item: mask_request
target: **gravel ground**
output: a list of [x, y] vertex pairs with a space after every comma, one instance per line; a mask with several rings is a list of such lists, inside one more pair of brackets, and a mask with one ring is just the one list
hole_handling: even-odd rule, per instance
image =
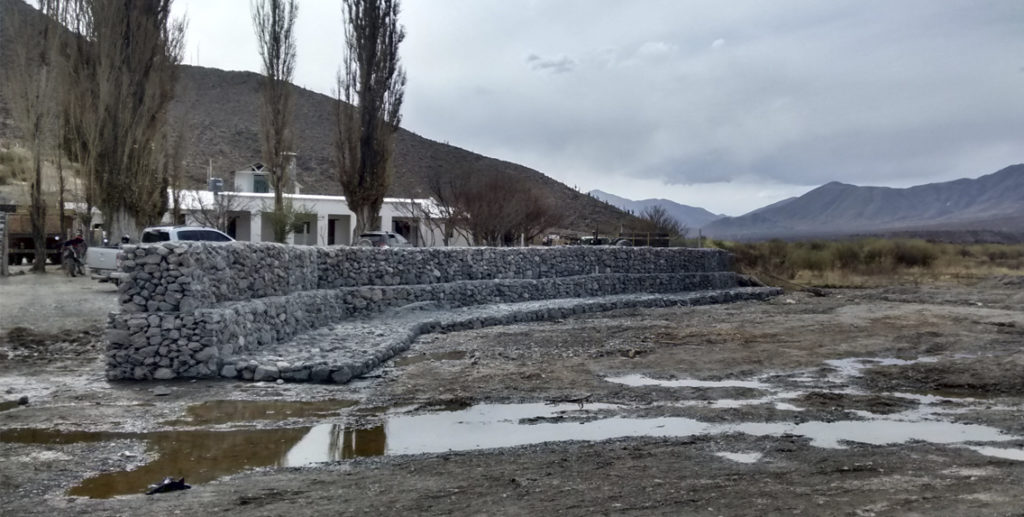
[[47, 266], [47, 274], [40, 275], [28, 273], [30, 266], [11, 266], [12, 277], [0, 277], [0, 333], [5, 333], [15, 327], [23, 327], [40, 332], [53, 334], [68, 330], [76, 331], [104, 324], [106, 315], [117, 308], [117, 287], [111, 283], [103, 283], [84, 277], [66, 277], [59, 266]]
[[[981, 284], [831, 291], [824, 298], [792, 293], [765, 302], [618, 311], [420, 337], [406, 352], [363, 378], [342, 386], [215, 381], [113, 384], [104, 380], [98, 338], [85, 333], [77, 340], [57, 339], [64, 321], [52, 315], [0, 345], [0, 452], [0, 513], [18, 515], [242, 514], [246, 515], [395, 514], [620, 514], [754, 515], [790, 513], [821, 515], [1001, 515], [1019, 512], [1024, 476], [1024, 389], [1020, 357], [1024, 334], [1024, 290], [1018, 282], [996, 279]], [[189, 491], [95, 499], [80, 494], [138, 494], [146, 485], [170, 475], [183, 475], [195, 485]], [[27, 407], [10, 403], [22, 394], [30, 398]], [[0, 282], [0, 297], [7, 303], [8, 285]]]

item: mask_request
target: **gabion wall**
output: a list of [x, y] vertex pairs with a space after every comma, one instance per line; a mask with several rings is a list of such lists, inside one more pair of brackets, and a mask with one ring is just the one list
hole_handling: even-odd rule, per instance
[[588, 297], [641, 292], [666, 293], [737, 287], [738, 276], [731, 272], [732, 256], [720, 250], [665, 248], [591, 247], [517, 248], [419, 248], [393, 249], [287, 246], [278, 244], [237, 242], [228, 244], [174, 243], [125, 247], [123, 267], [128, 277], [119, 287], [121, 311], [110, 315], [108, 326], [108, 377], [112, 379], [137, 379], [216, 376], [224, 360], [238, 353], [247, 352], [347, 318], [366, 316], [414, 303], [431, 302], [447, 307], [547, 299]]

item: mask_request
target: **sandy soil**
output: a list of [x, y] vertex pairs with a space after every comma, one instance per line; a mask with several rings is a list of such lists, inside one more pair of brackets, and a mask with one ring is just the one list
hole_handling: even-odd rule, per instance
[[[86, 330], [70, 341], [61, 324], [62, 302], [38, 302], [37, 311], [54, 310], [58, 316], [29, 315], [12, 326], [8, 310], [24, 286], [0, 283], [4, 328], [20, 327], [0, 345], [0, 453], [0, 513], [14, 515], [243, 514], [247, 515], [396, 514], [635, 514], [754, 515], [788, 512], [819, 515], [1006, 514], [1018, 512], [1024, 491], [1024, 285], [995, 278], [982, 284], [831, 291], [826, 298], [794, 293], [768, 301], [714, 306], [623, 311], [422, 338], [404, 356], [368, 377], [343, 386], [220, 382], [112, 383], [104, 381], [97, 330]], [[96, 499], [75, 494], [139, 493], [148, 484], [170, 475], [184, 475], [196, 485], [190, 491]], [[324, 463], [289, 468], [323, 434]], [[85, 299], [101, 299], [105, 285], [82, 289]], [[10, 402], [23, 395], [30, 397], [27, 407]]]

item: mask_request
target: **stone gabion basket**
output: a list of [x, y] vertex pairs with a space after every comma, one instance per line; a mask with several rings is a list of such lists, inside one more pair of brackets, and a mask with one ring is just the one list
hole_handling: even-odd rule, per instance
[[428, 302], [450, 307], [635, 293], [670, 293], [737, 288], [742, 280], [732, 270], [732, 255], [720, 250], [668, 248], [588, 247], [498, 248], [416, 248], [394, 249], [292, 246], [269, 243], [225, 243], [174, 242], [124, 248], [123, 268], [128, 277], [119, 287], [120, 311], [108, 316], [108, 379], [161, 379], [216, 376], [227, 359], [294, 338], [298, 335], [351, 318], [364, 317], [409, 304]]

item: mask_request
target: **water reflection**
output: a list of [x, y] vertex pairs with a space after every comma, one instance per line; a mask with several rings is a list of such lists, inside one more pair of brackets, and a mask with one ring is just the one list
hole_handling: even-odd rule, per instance
[[631, 374], [627, 375], [606, 378], [606, 381], [633, 387], [652, 386], [673, 387], [716, 388], [746, 388], [764, 390], [769, 389], [771, 385], [756, 381], [731, 380], [715, 381], [709, 381], [693, 379], [681, 379], [663, 380], [655, 379], [639, 374]]
[[272, 429], [163, 431], [150, 433], [68, 432], [37, 429], [21, 429], [0, 431], [0, 442], [46, 445], [109, 441], [121, 439], [135, 439], [148, 441], [148, 453], [156, 456], [154, 460], [133, 470], [105, 473], [87, 479], [69, 491], [69, 495], [97, 498], [107, 498], [119, 495], [143, 493], [148, 485], [168, 476], [185, 477], [189, 483], [199, 484], [251, 468], [303, 466], [318, 462], [332, 461], [385, 454], [386, 437], [383, 425], [368, 429], [349, 429], [340, 425], [327, 424], [311, 427]]
[[286, 454], [282, 463], [283, 466], [301, 466], [321, 462], [384, 455], [386, 451], [386, 433], [383, 425], [367, 429], [350, 429], [334, 424], [324, 424], [312, 427]]
[[322, 417], [337, 414], [340, 410], [358, 405], [356, 400], [333, 399], [329, 400], [305, 401], [271, 400], [213, 400], [187, 407], [185, 419], [169, 421], [164, 425], [187, 426], [196, 426], [258, 421], [279, 421], [296, 418]]
[[[145, 440], [154, 460], [131, 471], [106, 473], [87, 479], [69, 491], [70, 495], [99, 498], [142, 493], [148, 485], [168, 476], [183, 477], [194, 485], [256, 467], [291, 467], [370, 456], [430, 453], [506, 447], [570, 440], [596, 441], [624, 437], [677, 437], [739, 433], [754, 436], [797, 436], [806, 438], [811, 446], [842, 449], [849, 442], [883, 445], [921, 441], [939, 444], [963, 444], [980, 453], [1014, 459], [1024, 458], [1017, 449], [991, 447], [997, 443], [1021, 439], [992, 427], [938, 420], [935, 414], [917, 411], [845, 421], [711, 423], [683, 417], [638, 418], [614, 416], [624, 406], [594, 403], [581, 410], [577, 404], [521, 404], [482, 404], [455, 410], [420, 413], [389, 413], [383, 417], [383, 424], [367, 429], [353, 429], [335, 423], [293, 428], [222, 430], [177, 430], [148, 433], [64, 432], [35, 429], [0, 430], [0, 441], [44, 445], [108, 441], [123, 439]], [[722, 457], [735, 461], [758, 461], [748, 454], [722, 453]]]

